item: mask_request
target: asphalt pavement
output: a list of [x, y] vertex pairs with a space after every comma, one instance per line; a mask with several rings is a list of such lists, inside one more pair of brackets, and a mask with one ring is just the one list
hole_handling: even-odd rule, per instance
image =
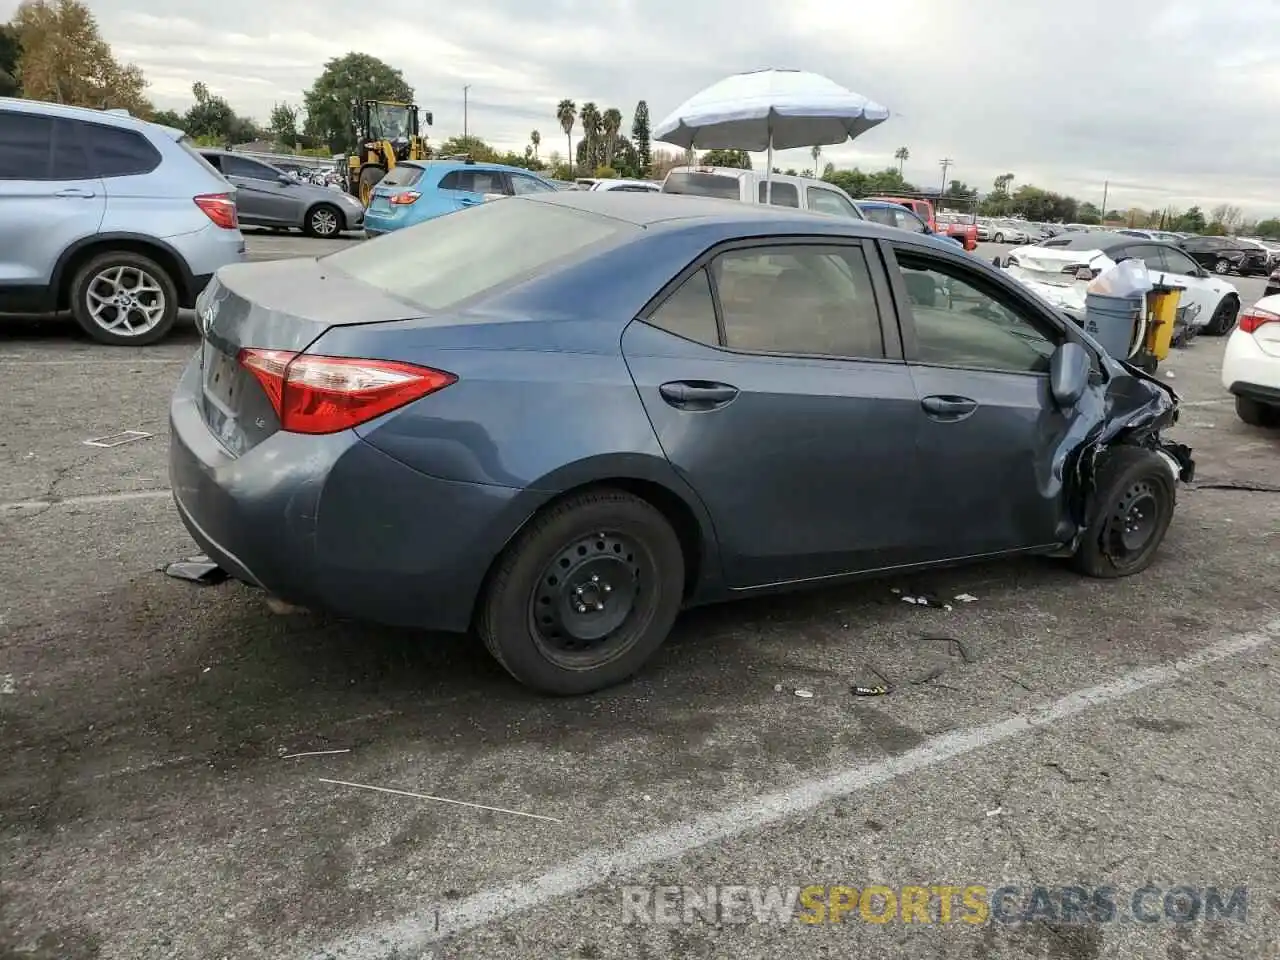
[[[69, 322], [10, 320], [0, 332], [0, 649], [0, 959], [113, 960], [128, 958], [779, 958], [1280, 958], [1280, 712], [1275, 693], [1280, 676], [1280, 493], [1245, 488], [1280, 484], [1280, 433], [1243, 426], [1218, 381], [1223, 340], [1201, 337], [1161, 367], [1187, 404], [1173, 436], [1192, 445], [1200, 465], [1154, 567], [1118, 583], [1084, 580], [1049, 560], [1002, 563], [692, 611], [643, 677], [586, 699], [546, 700], [515, 686], [472, 639], [387, 630], [308, 613], [274, 614], [257, 592], [236, 584], [200, 586], [163, 576], [158, 567], [196, 552], [172, 509], [166, 478], [166, 398], [198, 339], [189, 322], [168, 342], [136, 351], [92, 345]], [[255, 258], [313, 254], [352, 242], [254, 235]], [[150, 436], [107, 449], [84, 442], [128, 429]], [[853, 696], [883, 675], [892, 682], [887, 696]], [[951, 608], [902, 602], [927, 591]], [[801, 903], [783, 923], [767, 904]], [[1262, 281], [1235, 280], [1249, 304]], [[1081, 897], [1115, 911], [1067, 909]]]

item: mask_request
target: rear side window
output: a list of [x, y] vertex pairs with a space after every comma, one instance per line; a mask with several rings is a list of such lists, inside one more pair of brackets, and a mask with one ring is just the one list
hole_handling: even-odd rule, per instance
[[647, 322], [652, 325], [686, 339], [718, 347], [719, 341], [714, 302], [707, 271], [704, 267], [691, 276], [652, 313]]
[[106, 178], [147, 174], [157, 168], [161, 161], [161, 155], [145, 137], [135, 131], [97, 124], [78, 122], [82, 141], [89, 155], [91, 167], [95, 176]]
[[516, 174], [511, 174], [510, 179], [515, 195], [523, 195], [533, 193], [555, 192], [555, 188], [533, 177]]
[[[775, 205], [799, 208], [798, 190], [794, 184], [782, 182], [772, 182], [771, 187], [771, 204]], [[769, 185], [765, 182], [760, 182], [758, 192], [758, 203], [765, 203]]]
[[408, 187], [418, 183], [423, 173], [423, 168], [414, 165], [400, 164], [387, 172], [381, 181], [381, 185], [391, 187]]
[[455, 190], [479, 194], [507, 193], [502, 173], [493, 171], [455, 170], [445, 175], [440, 182], [440, 189]]
[[11, 180], [46, 180], [52, 178], [53, 138], [54, 122], [51, 118], [25, 113], [0, 111], [0, 179]]
[[687, 171], [676, 171], [669, 174], [662, 186], [661, 191], [665, 193], [714, 197], [737, 200], [742, 199], [739, 177], [717, 174]]
[[540, 201], [510, 198], [438, 217], [320, 258], [331, 267], [427, 311], [442, 310], [511, 283], [521, 281], [580, 251], [601, 247], [624, 235], [642, 229], [634, 224]]

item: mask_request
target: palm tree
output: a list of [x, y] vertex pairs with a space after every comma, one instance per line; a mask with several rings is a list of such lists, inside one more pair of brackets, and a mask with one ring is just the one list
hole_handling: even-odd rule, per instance
[[597, 147], [601, 123], [600, 113], [597, 106], [594, 102], [583, 103], [580, 116], [585, 144], [583, 148], [584, 154], [584, 164], [588, 177], [594, 172], [597, 156]]
[[812, 167], [812, 171], [817, 171], [819, 168], [818, 162], [822, 151], [820, 145], [814, 145], [811, 149], [811, 154], [813, 162]]
[[558, 105], [556, 115], [561, 128], [567, 138], [568, 146], [567, 162], [570, 168], [573, 168], [572, 132], [577, 116], [576, 105], [573, 100], [563, 98]]
[[536, 159], [537, 157], [541, 141], [540, 132], [535, 129], [530, 132], [530, 143], [533, 149], [533, 155]]
[[602, 126], [605, 137], [605, 165], [612, 168], [618, 135], [622, 121], [622, 116], [619, 110], [615, 108], [609, 108], [604, 111], [602, 118]]
[[894, 152], [894, 158], [899, 161], [899, 169], [900, 179], [903, 175], [905, 162], [910, 158], [910, 152], [907, 146], [901, 146]]

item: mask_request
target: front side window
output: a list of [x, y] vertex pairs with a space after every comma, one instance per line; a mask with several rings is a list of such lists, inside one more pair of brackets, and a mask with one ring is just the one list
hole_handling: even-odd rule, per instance
[[728, 348], [771, 353], [878, 359], [885, 356], [879, 316], [867, 263], [860, 248], [823, 245], [788, 245], [727, 251], [712, 262], [711, 270], [722, 313], [725, 343]]
[[809, 209], [818, 212], [857, 219], [863, 219], [852, 202], [835, 191], [809, 186], [806, 192]]
[[918, 362], [936, 365], [1029, 374], [1046, 374], [1056, 345], [1018, 305], [983, 289], [980, 281], [958, 266], [897, 248], [896, 255], [905, 286], [916, 334]]
[[1199, 274], [1200, 269], [1194, 260], [1181, 251], [1171, 247], [1161, 248], [1165, 269], [1172, 273], [1187, 276], [1195, 276]]
[[51, 180], [52, 171], [54, 119], [23, 112], [0, 111], [0, 180]]

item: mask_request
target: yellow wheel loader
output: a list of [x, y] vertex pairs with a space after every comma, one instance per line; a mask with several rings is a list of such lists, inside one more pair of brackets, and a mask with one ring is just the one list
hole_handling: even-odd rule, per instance
[[[373, 188], [397, 163], [406, 160], [421, 160], [430, 157], [425, 138], [419, 134], [419, 109], [416, 104], [375, 100], [355, 100], [352, 105], [356, 150], [347, 156], [347, 191], [368, 207]], [[434, 122], [430, 111], [421, 116], [427, 127]]]

